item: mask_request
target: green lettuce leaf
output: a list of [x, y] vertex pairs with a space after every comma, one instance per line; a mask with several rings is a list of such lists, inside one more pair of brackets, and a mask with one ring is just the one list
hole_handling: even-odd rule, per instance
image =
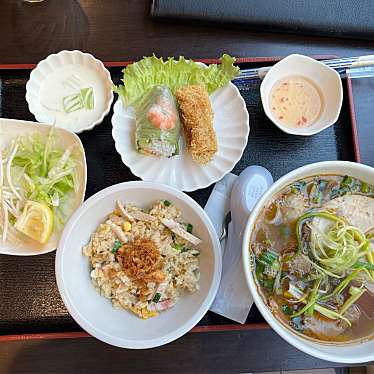
[[135, 106], [140, 103], [142, 97], [155, 85], [165, 85], [174, 93], [179, 87], [188, 85], [199, 84], [205, 85], [209, 94], [222, 87], [223, 87], [240, 73], [240, 69], [233, 65], [236, 59], [224, 53], [220, 60], [222, 64], [211, 64], [207, 67], [201, 65], [191, 60], [187, 60], [181, 55], [177, 61], [170, 57], [164, 62], [163, 58], [158, 58], [154, 55], [150, 57], [145, 57], [141, 60], [127, 66], [123, 71], [123, 79], [124, 85], [114, 86], [114, 90], [121, 98], [125, 105], [131, 105]]

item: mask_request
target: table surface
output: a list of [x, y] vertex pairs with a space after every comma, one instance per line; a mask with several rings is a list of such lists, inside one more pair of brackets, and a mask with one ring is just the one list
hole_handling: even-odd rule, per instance
[[[89, 52], [104, 61], [129, 61], [154, 53], [164, 56], [177, 56], [181, 54], [193, 58], [215, 58], [225, 52], [238, 57], [259, 56], [281, 56], [293, 53], [302, 53], [312, 55], [329, 55], [350, 56], [372, 54], [374, 42], [368, 41], [253, 32], [231, 28], [227, 26], [194, 26], [186, 24], [156, 23], [149, 18], [150, 0], [107, 0], [103, 1], [85, 0], [47, 0], [39, 4], [27, 4], [20, 0], [0, 0], [0, 34], [2, 38], [0, 45], [0, 64], [13, 64], [36, 63], [50, 54], [65, 49], [78, 49]], [[191, 333], [164, 347], [146, 351], [123, 350], [111, 347], [91, 338], [44, 341], [9, 341], [0, 343], [0, 371], [24, 371], [31, 370], [41, 372], [74, 371], [114, 372], [123, 371], [231, 371], [240, 372], [316, 368], [338, 366], [303, 354], [283, 341], [271, 329], [259, 329], [248, 331]], [[371, 117], [364, 104], [360, 101], [360, 123], [364, 130]]]

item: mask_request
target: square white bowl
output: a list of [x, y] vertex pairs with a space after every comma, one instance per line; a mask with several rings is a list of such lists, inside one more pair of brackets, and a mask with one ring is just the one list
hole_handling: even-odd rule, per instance
[[[343, 96], [343, 92], [341, 79], [339, 75], [335, 70], [316, 60], [307, 56], [296, 54], [292, 54], [280, 61], [272, 67], [266, 75], [262, 83], [260, 88], [262, 104], [266, 115], [276, 126], [286, 133], [296, 135], [308, 136], [313, 135], [322, 131], [335, 123], [339, 116], [342, 104]], [[278, 81], [288, 76], [295, 76], [293, 75], [303, 76], [314, 83], [320, 90], [322, 95], [323, 105], [321, 114], [313, 124], [307, 127], [301, 128], [295, 128], [287, 127], [276, 118], [273, 114], [270, 107], [270, 98], [271, 90]]]

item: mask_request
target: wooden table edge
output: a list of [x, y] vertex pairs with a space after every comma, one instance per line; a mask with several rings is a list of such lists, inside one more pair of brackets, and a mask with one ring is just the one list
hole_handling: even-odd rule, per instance
[[[55, 340], [66, 339], [89, 338], [93, 336], [84, 331], [77, 331], [75, 332], [66, 332], [44, 333], [17, 334], [9, 335], [0, 335], [0, 342], [24, 341], [35, 340]], [[237, 324], [229, 325], [216, 325], [196, 326], [187, 333], [223, 332], [238, 331], [268, 330], [271, 327], [266, 323], [254, 323], [250, 324], [241, 325]]]

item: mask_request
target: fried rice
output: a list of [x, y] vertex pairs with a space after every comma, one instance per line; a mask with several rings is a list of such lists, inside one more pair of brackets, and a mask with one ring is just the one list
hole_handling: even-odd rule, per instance
[[[186, 291], [192, 293], [199, 289], [199, 259], [200, 251], [192, 244], [173, 232], [160, 221], [166, 219], [175, 221], [186, 231], [191, 232], [192, 226], [183, 220], [180, 209], [168, 201], [161, 200], [156, 202], [150, 209], [142, 209], [130, 204], [118, 208], [111, 213], [106, 221], [98, 226], [97, 230], [92, 235], [90, 241], [83, 249], [83, 254], [89, 258], [91, 269], [91, 281], [101, 295], [111, 300], [114, 306], [128, 310], [145, 319], [156, 316], [162, 311], [174, 306]], [[131, 219], [132, 215], [142, 219], [145, 215], [145, 220]]]

